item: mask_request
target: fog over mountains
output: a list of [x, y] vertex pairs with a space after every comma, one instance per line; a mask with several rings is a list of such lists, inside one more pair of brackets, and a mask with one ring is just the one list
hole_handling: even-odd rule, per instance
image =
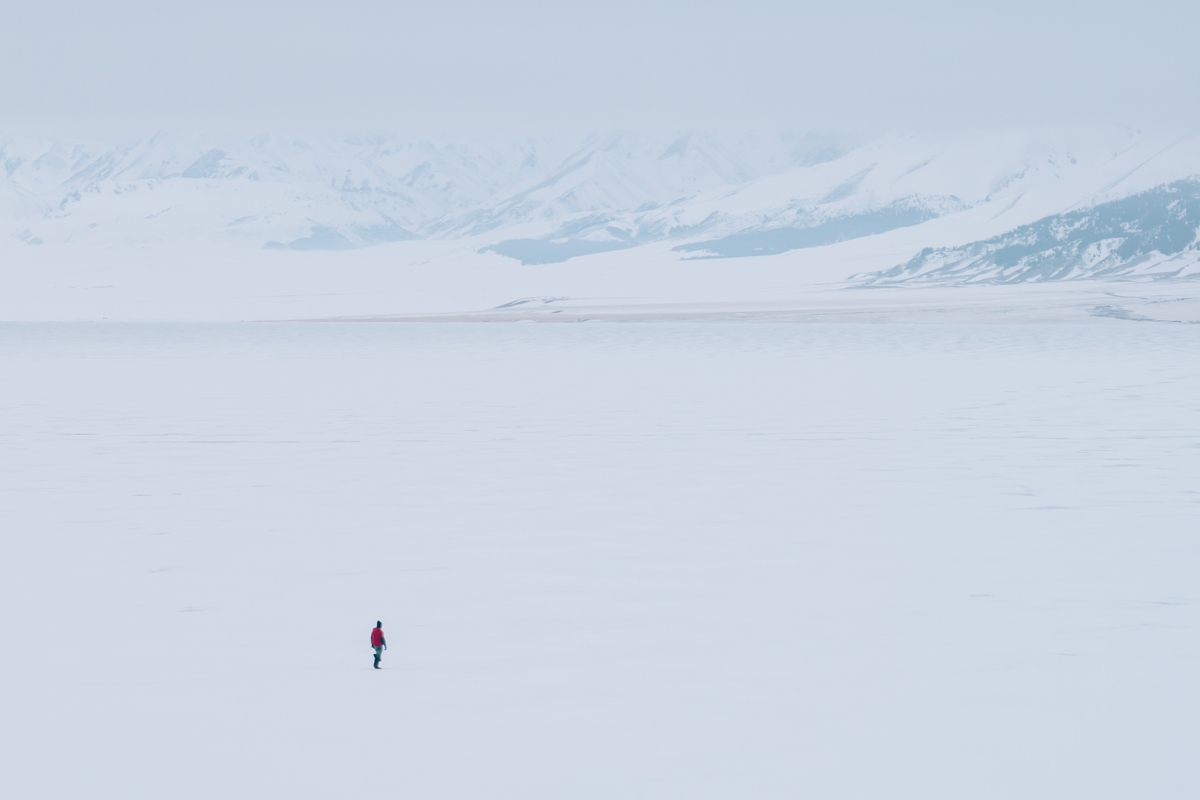
[[1187, 179], [1200, 174], [1200, 138], [1194, 135], [1108, 128], [1052, 131], [989, 131], [940, 136], [900, 132], [866, 140], [820, 130], [749, 134], [603, 132], [578, 139], [548, 136], [505, 140], [412, 140], [387, 136], [215, 138], [168, 132], [125, 144], [7, 138], [0, 140], [0, 225], [7, 248], [62, 244], [118, 249], [161, 243], [221, 243], [259, 250], [347, 250], [412, 239], [453, 240], [526, 264], [556, 263], [598, 253], [664, 242], [675, 260], [772, 256], [912, 228], [918, 246], [893, 269], [857, 277], [867, 283], [1055, 280], [1090, 277], [1183, 277], [1196, 274], [1197, 185]]

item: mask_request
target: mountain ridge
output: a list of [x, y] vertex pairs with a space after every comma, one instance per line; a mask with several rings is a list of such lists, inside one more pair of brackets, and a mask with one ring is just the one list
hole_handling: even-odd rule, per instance
[[[6, 241], [127, 247], [159, 242], [232, 242], [246, 247], [285, 250], [343, 250], [414, 239], [463, 240], [482, 254], [492, 253], [527, 263], [549, 263], [661, 241], [680, 260], [770, 256], [913, 227], [934, 251], [982, 242], [1071, 208], [1087, 209], [1200, 174], [1200, 141], [1194, 136], [1113, 128], [1057, 131], [983, 131], [945, 137], [899, 132], [864, 141], [820, 130], [748, 134], [601, 132], [577, 139], [532, 136], [493, 141], [415, 140], [384, 136], [321, 139], [274, 134], [240, 139], [162, 132], [130, 144], [104, 145], [73, 141], [0, 139], [0, 224], [8, 227]], [[932, 272], [905, 270], [890, 277], [863, 277], [878, 282]]]
[[1003, 283], [1088, 279], [1173, 278], [1200, 278], [1200, 178], [1188, 178], [1120, 199], [1045, 218], [996, 237], [955, 248], [925, 248], [905, 264], [883, 271], [860, 276], [865, 285]]

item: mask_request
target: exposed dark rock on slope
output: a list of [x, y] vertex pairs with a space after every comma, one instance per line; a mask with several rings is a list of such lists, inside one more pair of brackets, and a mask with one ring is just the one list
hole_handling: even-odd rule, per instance
[[1086, 209], [1052, 216], [989, 239], [956, 248], [924, 249], [908, 262], [885, 271], [859, 276], [868, 285], [940, 283], [996, 284], [1059, 280], [1107, 278], [1112, 279], [1200, 277], [1198, 234], [1200, 227], [1200, 179], [1190, 178]]

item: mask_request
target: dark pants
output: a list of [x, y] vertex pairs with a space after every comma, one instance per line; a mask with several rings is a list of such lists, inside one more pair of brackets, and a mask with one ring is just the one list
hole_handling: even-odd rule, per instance
[[381, 656], [383, 648], [382, 646], [377, 646], [373, 648], [375, 652], [374, 659], [374, 667], [378, 669], [381, 660]]

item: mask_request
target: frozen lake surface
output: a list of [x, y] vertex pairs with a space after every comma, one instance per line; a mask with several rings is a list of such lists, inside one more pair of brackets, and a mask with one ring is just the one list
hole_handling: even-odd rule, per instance
[[[5, 797], [238, 798], [1183, 798], [1200, 794], [1197, 576], [1200, 571], [1200, 326], [1115, 323], [1046, 326], [681, 324], [571, 325], [398, 324], [0, 325], [0, 786]], [[368, 631], [381, 618], [391, 646], [380, 673], [371, 669]]]

